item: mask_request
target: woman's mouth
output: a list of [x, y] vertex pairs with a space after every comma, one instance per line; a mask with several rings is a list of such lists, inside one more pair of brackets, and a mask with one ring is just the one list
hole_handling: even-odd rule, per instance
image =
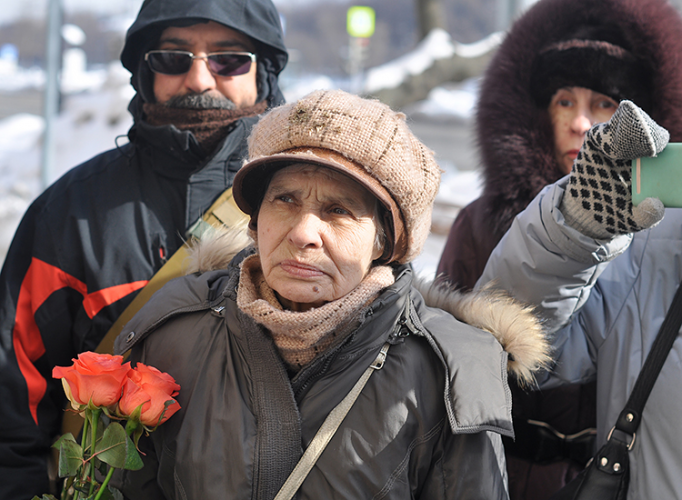
[[284, 271], [293, 276], [300, 278], [312, 278], [322, 276], [324, 274], [319, 268], [293, 260], [283, 260], [279, 265]]

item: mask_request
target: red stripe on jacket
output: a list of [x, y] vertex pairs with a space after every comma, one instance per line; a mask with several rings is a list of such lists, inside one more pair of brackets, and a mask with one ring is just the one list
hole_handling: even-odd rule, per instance
[[46, 391], [47, 383], [33, 364], [37, 360], [45, 353], [45, 347], [38, 327], [35, 321], [35, 313], [44, 302], [55, 292], [64, 288], [70, 288], [83, 295], [83, 306], [86, 313], [91, 319], [105, 307], [146, 285], [147, 281], [139, 281], [115, 286], [88, 294], [86, 284], [59, 269], [40, 260], [33, 258], [22, 283], [18, 298], [13, 335], [13, 345], [18, 365], [26, 381], [28, 391], [29, 409], [34, 420], [38, 425], [37, 408]]

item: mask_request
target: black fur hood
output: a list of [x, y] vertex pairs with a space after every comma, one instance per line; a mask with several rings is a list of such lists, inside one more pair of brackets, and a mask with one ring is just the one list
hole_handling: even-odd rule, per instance
[[673, 143], [682, 141], [682, 66], [682, 19], [677, 11], [665, 0], [541, 0], [513, 25], [489, 66], [483, 80], [476, 114], [477, 140], [482, 162], [484, 181], [483, 197], [486, 209], [496, 228], [506, 231], [515, 215], [521, 211], [545, 185], [554, 182], [563, 175], [554, 157], [550, 119], [547, 110], [538, 107], [530, 90], [531, 70], [536, 54], [549, 44], [564, 39], [580, 25], [607, 25], [621, 32], [631, 53], [653, 69], [651, 84], [653, 89], [648, 112], [658, 123], [669, 130]]

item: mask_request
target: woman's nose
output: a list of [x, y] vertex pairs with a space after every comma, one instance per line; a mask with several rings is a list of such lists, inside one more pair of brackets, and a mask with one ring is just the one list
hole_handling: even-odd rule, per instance
[[322, 225], [323, 223], [317, 215], [310, 213], [300, 214], [289, 233], [288, 237], [294, 246], [301, 249], [308, 248], [318, 248], [322, 246]]
[[573, 119], [571, 125], [574, 132], [580, 135], [584, 135], [595, 123], [592, 117], [589, 113], [585, 112], [579, 112]]
[[215, 89], [216, 85], [216, 81], [214, 75], [209, 71], [208, 62], [205, 58], [195, 58], [188, 72], [185, 77], [185, 86], [195, 93], [202, 93], [206, 91]]

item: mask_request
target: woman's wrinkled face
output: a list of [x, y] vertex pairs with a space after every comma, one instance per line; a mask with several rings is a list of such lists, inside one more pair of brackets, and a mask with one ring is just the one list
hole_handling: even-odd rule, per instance
[[269, 184], [258, 213], [257, 224], [257, 240], [262, 268], [266, 282], [277, 294], [283, 306], [289, 310], [303, 311], [343, 297], [357, 286], [368, 273], [373, 261], [381, 256], [381, 249], [375, 245], [377, 226], [374, 221], [377, 199], [354, 180], [330, 169], [306, 164], [294, 164], [276, 172]]
[[564, 173], [570, 173], [573, 163], [583, 143], [587, 131], [595, 124], [608, 121], [615, 112], [619, 104], [608, 96], [582, 87], [566, 87], [558, 90], [552, 98], [548, 108], [554, 131], [555, 156]]

